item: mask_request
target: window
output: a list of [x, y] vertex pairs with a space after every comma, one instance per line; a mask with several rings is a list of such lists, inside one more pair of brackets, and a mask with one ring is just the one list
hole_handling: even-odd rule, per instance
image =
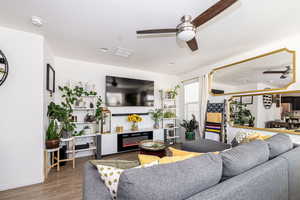
[[184, 84], [184, 109], [185, 119], [188, 120], [192, 119], [192, 115], [193, 113], [196, 117], [196, 120], [199, 120], [200, 111], [199, 102], [199, 83], [198, 81], [199, 80], [195, 81]]

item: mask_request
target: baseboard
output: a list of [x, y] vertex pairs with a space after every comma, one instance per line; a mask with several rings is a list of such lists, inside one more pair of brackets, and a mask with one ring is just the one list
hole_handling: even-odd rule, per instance
[[44, 177], [41, 177], [41, 180], [31, 182], [27, 183], [23, 183], [11, 185], [1, 185], [0, 187], [0, 191], [4, 191], [13, 189], [25, 187], [34, 185], [43, 183], [44, 181]]

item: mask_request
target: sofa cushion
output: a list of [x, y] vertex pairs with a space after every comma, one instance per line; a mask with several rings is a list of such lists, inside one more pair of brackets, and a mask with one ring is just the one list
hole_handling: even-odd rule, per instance
[[210, 153], [204, 155], [195, 157], [182, 161], [169, 164], [159, 165], [150, 168], [140, 169], [133, 169], [125, 170], [121, 175], [118, 190], [118, 200], [147, 200], [151, 199], [160, 200], [170, 199], [175, 200], [180, 200], [185, 199], [216, 184], [220, 181], [222, 173], [222, 161], [219, 155], [215, 155]]
[[264, 140], [268, 143], [270, 151], [270, 159], [274, 158], [275, 157], [292, 149], [293, 148], [293, 144], [289, 136], [285, 134], [277, 134], [266, 140]]
[[268, 161], [269, 157], [269, 151], [268, 144], [264, 141], [258, 140], [249, 143], [240, 145], [229, 150], [222, 152], [221, 155], [223, 162], [223, 179], [231, 178], [232, 177], [240, 174], [250, 169], [267, 161]]

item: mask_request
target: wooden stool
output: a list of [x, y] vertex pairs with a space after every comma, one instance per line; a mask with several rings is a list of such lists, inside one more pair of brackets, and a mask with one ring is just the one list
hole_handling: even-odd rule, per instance
[[[51, 169], [51, 168], [56, 167], [58, 172], [60, 170], [59, 166], [59, 162], [60, 152], [59, 153], [60, 148], [56, 148], [52, 149], [45, 149], [44, 152], [45, 156], [44, 154], [44, 160], [45, 164], [44, 162], [45, 174], [45, 180], [48, 176], [48, 174]], [[51, 156], [51, 162], [49, 166], [49, 163], [50, 161], [48, 155], [49, 153]], [[57, 152], [57, 157], [55, 157], [54, 153]], [[55, 163], [53, 162], [56, 161]]]
[[64, 143], [66, 143], [67, 147], [67, 149], [66, 153], [68, 154], [67, 157], [68, 157], [67, 159], [59, 160], [59, 162], [61, 162], [72, 161], [73, 163], [73, 168], [75, 168], [75, 138], [73, 137], [71, 138], [61, 138], [60, 141]]

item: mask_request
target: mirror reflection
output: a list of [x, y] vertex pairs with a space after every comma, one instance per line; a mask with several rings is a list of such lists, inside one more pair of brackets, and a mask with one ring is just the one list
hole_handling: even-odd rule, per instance
[[273, 131], [294, 132], [300, 132], [300, 91], [293, 91], [295, 92], [290, 92], [266, 94], [261, 95], [245, 96], [236, 96], [232, 98], [229, 102], [229, 119], [232, 126], [239, 127], [250, 128], [265, 129]]
[[265, 91], [273, 90], [284, 89], [294, 82], [294, 71], [295, 67], [294, 63], [295, 59], [295, 52], [285, 49], [282, 49], [266, 54], [235, 63], [215, 69], [211, 74], [211, 93], [216, 94], [224, 94], [245, 93], [261, 91], [267, 90]]

